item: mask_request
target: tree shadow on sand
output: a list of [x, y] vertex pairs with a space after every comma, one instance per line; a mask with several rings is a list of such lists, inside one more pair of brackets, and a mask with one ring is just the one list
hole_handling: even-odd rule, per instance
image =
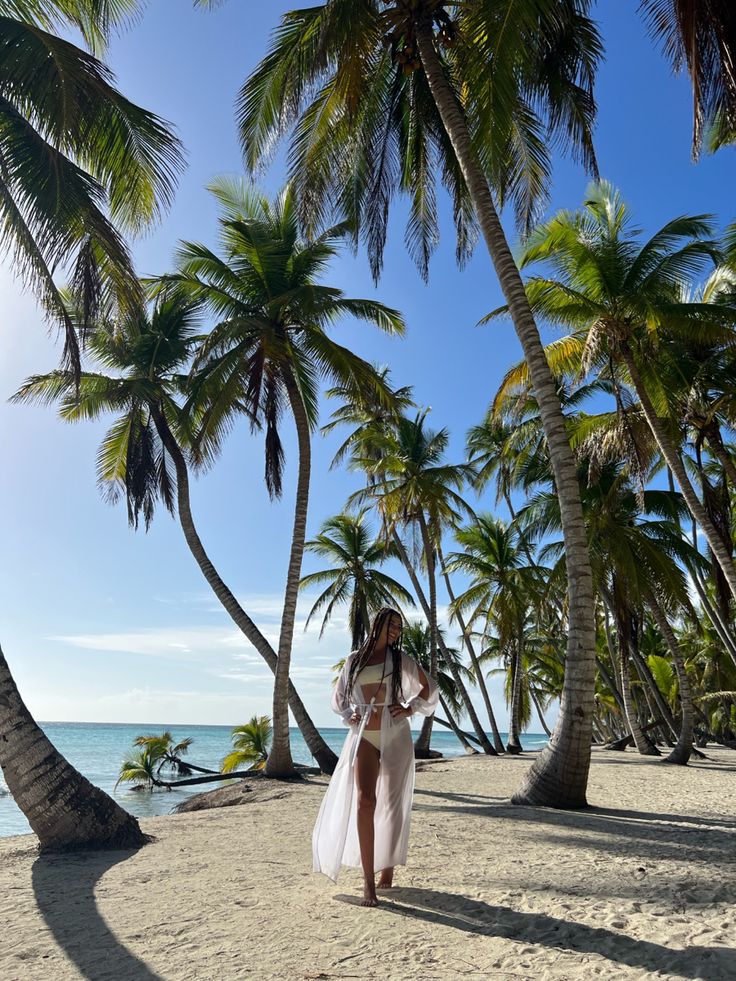
[[[472, 899], [460, 894], [423, 888], [393, 887], [390, 899], [381, 893], [379, 909], [409, 918], [474, 934], [502, 939], [580, 954], [596, 954], [614, 963], [657, 974], [661, 972], [685, 979], [701, 979], [705, 981], [728, 981], [734, 977], [734, 951], [729, 948], [692, 946], [682, 950], [676, 950], [648, 941], [640, 940], [606, 929], [558, 919], [543, 913], [522, 912]], [[335, 896], [342, 901], [350, 897]]]
[[94, 893], [97, 882], [110, 868], [134, 854], [134, 850], [72, 853], [64, 855], [41, 855], [34, 863], [32, 870], [32, 884], [38, 908], [59, 947], [74, 964], [82, 976], [93, 981], [126, 979], [126, 981], [163, 981], [160, 975], [152, 970], [116, 939], [98, 910]]

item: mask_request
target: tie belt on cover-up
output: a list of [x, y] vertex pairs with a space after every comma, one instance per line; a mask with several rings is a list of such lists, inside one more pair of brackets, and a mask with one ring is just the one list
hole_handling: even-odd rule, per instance
[[350, 754], [348, 764], [351, 768], [354, 765], [361, 739], [368, 719], [372, 714], [375, 709], [392, 704], [387, 702], [379, 703], [375, 703], [375, 695], [369, 703], [356, 703], [356, 708], [369, 709], [363, 713], [357, 735]]

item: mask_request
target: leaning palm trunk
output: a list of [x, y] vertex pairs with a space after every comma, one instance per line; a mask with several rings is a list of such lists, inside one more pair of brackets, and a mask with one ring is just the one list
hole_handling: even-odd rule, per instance
[[617, 627], [619, 654], [619, 667], [621, 682], [621, 692], [624, 704], [625, 713], [631, 735], [637, 750], [642, 755], [661, 755], [659, 751], [647, 737], [641, 727], [632, 695], [631, 686], [628, 642], [625, 633], [628, 624], [619, 622]]
[[736, 492], [736, 466], [732, 458], [724, 445], [719, 426], [715, 423], [707, 430], [707, 436], [709, 447], [722, 466], [730, 482], [732, 491]]
[[434, 44], [430, 22], [425, 18], [417, 24], [417, 42], [428, 85], [461, 169], [484, 238], [506, 300], [527, 363], [546, 438], [560, 506], [568, 576], [569, 624], [565, 675], [558, 720], [552, 740], [527, 773], [521, 788], [512, 799], [515, 803], [569, 807], [586, 807], [586, 790], [590, 764], [595, 673], [595, 632], [592, 576], [576, 466], [567, 436], [563, 411], [519, 271], [515, 263], [491, 195], [490, 188], [473, 149], [467, 123], [454, 91], [445, 75]]
[[[433, 678], [437, 678], [437, 655], [438, 643], [436, 585], [434, 546], [430, 538], [423, 514], [420, 514], [420, 524], [428, 576], [430, 614], [429, 618], [430, 634], [430, 674]], [[430, 758], [430, 744], [433, 721], [433, 714], [425, 717], [419, 735], [416, 740], [414, 752], [416, 758]]]
[[548, 739], [552, 734], [546, 722], [540, 702], [534, 690], [530, 688], [530, 694], [538, 716], [541, 725]]
[[0, 648], [0, 766], [11, 794], [37, 836], [42, 851], [96, 848], [134, 848], [145, 844], [149, 839], [141, 830], [136, 819], [125, 811], [108, 795], [93, 785], [58, 752], [32, 717], [18, 691], [3, 653]]
[[[463, 640], [473, 666], [475, 677], [483, 699], [493, 735], [495, 753], [503, 753], [505, 749], [498, 728], [482, 670], [462, 614], [458, 610], [457, 617], [458, 623], [461, 629]], [[448, 595], [452, 604], [456, 601], [450, 577], [446, 570], [441, 546], [438, 545], [438, 556], [442, 569]], [[471, 720], [477, 729], [474, 708]]]
[[[438, 645], [443, 655], [444, 662], [450, 671], [457, 686], [477, 737], [486, 755], [496, 755], [497, 752], [491, 744], [482, 726], [466, 688], [450, 654], [443, 638], [438, 631]], [[399, 535], [394, 531], [393, 538], [397, 548], [401, 561], [409, 576], [416, 596], [419, 600], [429, 623], [431, 616], [430, 607], [423, 589]], [[480, 673], [480, 665], [477, 672]]]
[[678, 681], [682, 717], [678, 741], [665, 762], [683, 765], [687, 764], [692, 752], [694, 718], [692, 693], [681, 650], [666, 614], [660, 605], [653, 591], [649, 591], [646, 598], [651, 611], [668, 648], [673, 661]]
[[732, 596], [736, 599], [736, 566], [729, 555], [717, 530], [708, 516], [705, 508], [698, 497], [687, 474], [679, 454], [665, 430], [650, 399], [637, 365], [629, 349], [623, 346], [622, 355], [647, 422], [660, 451], [678, 484], [692, 516], [701, 528], [712, 552], [728, 584]]
[[668, 745], [673, 745], [672, 738], [678, 739], [678, 728], [670, 707], [662, 693], [652, 673], [646, 660], [632, 643], [631, 653], [634, 666], [644, 687], [644, 694], [647, 701], [652, 718], [656, 718], [658, 712], [664, 724], [661, 728], [663, 739]]
[[[275, 675], [278, 659], [270, 644], [240, 605], [234, 595], [221, 578], [209, 558], [198, 535], [191, 511], [188, 470], [185, 458], [161, 410], [153, 407], [152, 414], [159, 435], [174, 463], [177, 476], [177, 507], [179, 519], [187, 544], [209, 585], [231, 618], [247, 639], [264, 659], [271, 670]], [[311, 754], [325, 773], [333, 773], [337, 763], [337, 757], [327, 745], [314, 725], [293, 685], [289, 682], [289, 704]]]
[[520, 726], [519, 722], [521, 705], [521, 687], [523, 672], [523, 653], [520, 641], [515, 644], [511, 662], [512, 676], [512, 683], [511, 700], [509, 712], [509, 734], [507, 744], [507, 752], [511, 754], [520, 754], [522, 750], [520, 739]]
[[469, 755], [477, 754], [478, 752], [475, 748], [471, 746], [455, 719], [451, 710], [442, 694], [439, 694], [439, 700], [440, 704], [446, 716], [448, 724], [453, 733]]
[[299, 465], [292, 539], [279, 641], [278, 658], [274, 680], [272, 723], [273, 732], [271, 749], [266, 762], [265, 776], [289, 777], [295, 774], [290, 747], [288, 703], [290, 661], [306, 530], [310, 483], [311, 463], [311, 443], [308, 419], [302, 397], [293, 377], [287, 372], [285, 376], [285, 382], [297, 430], [299, 453]]

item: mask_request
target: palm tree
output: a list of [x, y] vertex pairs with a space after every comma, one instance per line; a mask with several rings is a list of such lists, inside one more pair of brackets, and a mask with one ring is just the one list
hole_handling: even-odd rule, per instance
[[259, 771], [264, 769], [268, 755], [268, 749], [272, 734], [270, 722], [267, 716], [253, 716], [249, 722], [234, 728], [231, 733], [234, 749], [222, 760], [221, 769], [223, 773], [229, 773], [234, 771], [244, 764], [251, 764], [249, 769]]
[[304, 545], [307, 550], [333, 563], [333, 567], [303, 576], [299, 584], [302, 589], [317, 585], [327, 585], [310, 610], [305, 625], [306, 630], [312, 617], [324, 609], [320, 640], [336, 606], [349, 604], [348, 623], [351, 633], [351, 649], [356, 650], [364, 641], [372, 617], [383, 605], [400, 609], [400, 603], [414, 605], [413, 597], [401, 584], [377, 568], [388, 559], [399, 557], [395, 544], [382, 538], [372, 539], [366, 519], [366, 508], [355, 514], [343, 513], [328, 519], [323, 524], [319, 536]]
[[[78, 335], [53, 274], [57, 265], [70, 273], [88, 323], [101, 297], [114, 294], [123, 305], [139, 295], [128, 252], [116, 225], [135, 232], [151, 221], [169, 203], [182, 157], [179, 142], [161, 119], [126, 100], [114, 87], [111, 72], [92, 55], [52, 32], [76, 28], [96, 51], [102, 49], [111, 27], [130, 5], [126, 0], [0, 0], [0, 211], [0, 253], [9, 254], [22, 280], [37, 294], [47, 314], [61, 326], [65, 336], [62, 360], [79, 382], [80, 362]], [[0, 709], [0, 763], [10, 790], [44, 848], [133, 846], [147, 841], [136, 821], [101, 791], [91, 786], [54, 748], [23, 705], [4, 656], [0, 655], [0, 685], [5, 699]], [[23, 775], [32, 770], [39, 778], [31, 784]]]
[[128, 251], [118, 229], [137, 232], [154, 220], [171, 201], [176, 176], [183, 162], [180, 144], [164, 120], [125, 99], [115, 88], [111, 71], [95, 57], [52, 31], [80, 30], [85, 41], [98, 51], [104, 48], [110, 29], [136, 5], [126, 0], [0, 0], [0, 85], [4, 95], [0, 111], [0, 217], [3, 227], [0, 249], [9, 253], [21, 279], [36, 293], [48, 316], [64, 330], [63, 364], [80, 376], [79, 337], [53, 275], [57, 266], [70, 274], [89, 324], [102, 296], [112, 292], [122, 302], [136, 301], [140, 295]]
[[681, 217], [670, 222], [641, 245], [627, 208], [615, 188], [604, 182], [590, 187], [582, 210], [575, 213], [562, 212], [536, 229], [524, 247], [520, 265], [524, 268], [538, 261], [548, 264], [555, 276], [532, 276], [526, 286], [534, 311], [546, 319], [577, 331], [581, 372], [602, 368], [616, 377], [616, 366], [627, 375], [661, 455], [677, 481], [694, 519], [699, 523], [732, 594], [736, 599], [736, 568], [718, 532], [694, 490], [679, 451], [680, 433], [671, 433], [678, 420], [670, 414], [670, 395], [664, 388], [652, 353], [671, 336], [698, 338], [724, 344], [732, 343], [736, 303], [694, 303], [683, 297], [681, 284], [708, 264], [720, 258], [711, 223], [706, 217]]
[[[659, 627], [675, 666], [680, 687], [682, 723], [677, 744], [667, 762], [686, 763], [692, 748], [692, 703], [682, 655], [665, 611], [687, 609], [689, 605], [685, 570], [698, 561], [675, 520], [682, 510], [681, 498], [667, 491], [653, 490], [637, 491], [632, 482], [630, 469], [624, 465], [609, 463], [593, 472], [588, 459], [581, 463], [581, 482], [595, 583], [616, 626], [621, 692], [628, 721], [637, 747], [641, 753], [657, 755], [639, 726], [631, 696], [630, 679], [630, 661], [637, 658], [642, 610], [649, 609]], [[553, 493], [539, 493], [519, 513], [519, 523], [532, 537], [540, 537], [559, 529], [559, 512]], [[549, 542], [543, 550], [547, 557], [561, 552], [560, 543]]]
[[[459, 724], [465, 705], [465, 700], [462, 693], [466, 683], [471, 679], [470, 672], [462, 662], [458, 650], [443, 643], [438, 659], [437, 681], [438, 685], [440, 704], [446, 716], [450, 728], [468, 753], [478, 753], [469, 743]], [[402, 648], [409, 656], [423, 667], [426, 671], [430, 671], [432, 634], [429, 624], [418, 621], [414, 621], [405, 624], [402, 635]], [[460, 685], [455, 681], [460, 678]]]
[[267, 776], [286, 776], [295, 774], [290, 753], [288, 703], [289, 670], [307, 520], [311, 464], [311, 437], [317, 425], [319, 380], [373, 390], [377, 398], [390, 405], [391, 394], [371, 365], [328, 336], [329, 326], [346, 315], [362, 319], [391, 334], [403, 334], [404, 326], [400, 314], [376, 301], [348, 298], [341, 291], [317, 282], [335, 255], [347, 230], [345, 225], [329, 228], [307, 242], [300, 237], [293, 191], [288, 185], [274, 203], [241, 181], [223, 179], [210, 186], [220, 204], [221, 255], [198, 243], [184, 243], [178, 252], [177, 272], [161, 279], [161, 289], [175, 287], [206, 307], [218, 320], [194, 359], [192, 391], [186, 407], [199, 417], [193, 441], [201, 462], [210, 463], [237, 416], [246, 415], [253, 427], [266, 427], [265, 480], [271, 497], [280, 497], [284, 456], [279, 430], [280, 419], [287, 406], [296, 424], [299, 460], [294, 520], [275, 673], [273, 704], [273, 746], [266, 765]]
[[[375, 502], [388, 536], [402, 527], [409, 528], [422, 545], [414, 551], [420, 554], [426, 572], [429, 596], [429, 624], [432, 638], [430, 672], [436, 678], [438, 638], [437, 609], [436, 554], [443, 527], [459, 522], [462, 513], [473, 513], [458, 492], [467, 477], [467, 465], [449, 465], [441, 462], [449, 439], [446, 429], [436, 433], [425, 428], [426, 410], [412, 419], [400, 418], [393, 428], [376, 435], [380, 456], [356, 460], [371, 477], [367, 487], [351, 495], [349, 503]], [[415, 755], [421, 757], [429, 755], [432, 721], [430, 716], [425, 719], [420, 736], [415, 745]], [[482, 741], [489, 743], [468, 697], [467, 709]], [[403, 560], [406, 551], [400, 551]]]
[[519, 741], [522, 680], [524, 672], [527, 621], [533, 609], [534, 598], [540, 591], [541, 578], [539, 567], [526, 566], [523, 562], [523, 550], [520, 545], [520, 534], [489, 514], [479, 514], [474, 522], [457, 530], [454, 537], [463, 550], [449, 553], [446, 565], [449, 571], [459, 571], [470, 577], [470, 584], [451, 605], [452, 614], [465, 613], [470, 626], [479, 622], [484, 649], [491, 647], [510, 664], [510, 725], [507, 752], [516, 753], [522, 751]]
[[93, 785], [64, 759], [32, 717], [19, 694], [3, 653], [0, 648], [0, 763], [8, 789], [37, 836], [42, 851], [82, 848], [133, 848], [144, 844], [150, 839], [141, 831], [137, 820], [120, 807], [109, 795]]
[[562, 806], [584, 806], [589, 766], [594, 689], [594, 603], [579, 488], [560, 403], [520, 275], [501, 224], [497, 205], [513, 200], [522, 225], [528, 226], [548, 184], [551, 145], [557, 135], [595, 171], [591, 134], [594, 109], [592, 82], [601, 48], [597, 33], [587, 14], [588, 0], [480, 0], [469, 5], [433, 0], [379, 2], [375, 0], [330, 0], [284, 16], [269, 52], [245, 84], [239, 101], [239, 120], [247, 167], [255, 170], [276, 141], [294, 125], [289, 159], [302, 214], [308, 229], [334, 207], [352, 219], [367, 245], [374, 276], [380, 272], [391, 200], [401, 191], [411, 196], [407, 243], [425, 276], [438, 235], [435, 182], [439, 172], [453, 199], [459, 261], [468, 257], [480, 230], [509, 305], [538, 401], [562, 507], [569, 575], [569, 622], [566, 682], [555, 739], [530, 769], [515, 801]]
[[730, 0], [642, 0], [640, 5], [646, 16], [652, 34], [661, 44], [675, 71], [685, 68], [690, 78], [693, 91], [693, 153], [697, 156], [710, 125], [716, 131], [711, 134], [711, 149], [736, 137], [736, 20]]
[[[129, 523], [136, 528], [142, 514], [146, 528], [151, 524], [159, 500], [171, 513], [177, 513], [187, 544], [206, 580], [230, 617], [275, 673], [278, 655], [219, 575], [198, 534], [190, 503], [191, 419], [176, 402], [189, 383], [185, 370], [201, 339], [197, 333], [199, 322], [196, 308], [190, 300], [170, 294], [158, 299], [150, 314], [140, 311], [109, 327], [105, 325], [91, 332], [86, 349], [103, 371], [82, 373], [78, 390], [72, 372], [61, 369], [29, 378], [11, 400], [23, 402], [60, 403], [60, 415], [65, 421], [93, 420], [108, 412], [117, 414], [98, 451], [97, 469], [99, 486], [111, 504], [125, 497]], [[292, 710], [309, 748], [325, 772], [333, 771], [338, 759], [319, 734], [292, 684], [288, 690]]]

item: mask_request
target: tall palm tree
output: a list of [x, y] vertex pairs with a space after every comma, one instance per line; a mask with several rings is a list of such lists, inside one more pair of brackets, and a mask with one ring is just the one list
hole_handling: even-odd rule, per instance
[[306, 630], [312, 617], [324, 609], [320, 639], [336, 606], [348, 604], [348, 623], [351, 633], [351, 649], [356, 650], [364, 641], [373, 615], [383, 606], [391, 606], [400, 609], [400, 604], [414, 605], [413, 597], [401, 584], [378, 568], [388, 559], [398, 557], [396, 544], [381, 537], [373, 540], [366, 518], [367, 509], [362, 509], [356, 514], [342, 513], [326, 520], [316, 539], [306, 542], [306, 550], [333, 562], [333, 567], [303, 576], [299, 584], [302, 589], [315, 585], [326, 586], [308, 614], [305, 626]]
[[129, 0], [0, 0], [0, 211], [0, 251], [10, 253], [16, 270], [42, 303], [47, 315], [64, 330], [63, 364], [80, 374], [79, 337], [62, 298], [54, 273], [58, 267], [72, 278], [89, 323], [101, 297], [111, 291], [123, 302], [136, 301], [140, 296], [129, 253], [118, 229], [136, 232], [154, 220], [171, 201], [176, 175], [183, 161], [180, 143], [163, 120], [129, 101], [115, 88], [112, 72], [93, 55], [55, 33], [77, 30], [94, 50], [103, 50], [111, 28], [137, 5]]
[[[221, 578], [204, 547], [196, 527], [190, 501], [191, 417], [182, 410], [177, 399], [187, 390], [188, 378], [186, 370], [200, 341], [198, 314], [191, 300], [169, 294], [159, 298], [149, 316], [144, 310], [111, 326], [104, 325], [94, 330], [87, 341], [87, 350], [102, 372], [83, 372], [77, 390], [73, 372], [61, 369], [28, 379], [12, 399], [23, 402], [60, 403], [60, 416], [67, 421], [95, 419], [111, 411], [117, 415], [99, 448], [97, 466], [98, 484], [109, 502], [126, 499], [129, 524], [137, 528], [141, 515], [147, 528], [152, 521], [158, 501], [178, 517], [187, 544], [207, 582], [236, 625], [275, 673], [277, 662], [276, 652]], [[313, 755], [326, 772], [332, 772], [337, 760], [316, 729], [292, 684], [288, 693], [293, 714]]]
[[[683, 537], [675, 519], [682, 511], [682, 500], [668, 491], [653, 490], [637, 491], [632, 481], [630, 469], [624, 465], [609, 463], [593, 473], [588, 460], [581, 464], [581, 481], [595, 582], [616, 627], [621, 689], [626, 713], [637, 748], [644, 754], [652, 754], [652, 747], [638, 725], [630, 690], [630, 664], [638, 636], [643, 610], [648, 609], [659, 626], [676, 669], [681, 695], [682, 721], [677, 745], [668, 758], [668, 762], [687, 763], [692, 747], [692, 705], [684, 661], [665, 610], [678, 611], [689, 607], [685, 569], [697, 560], [690, 545]], [[558, 508], [553, 494], [539, 493], [520, 513], [519, 522], [533, 536], [543, 536], [559, 528]], [[551, 556], [562, 550], [558, 542], [545, 545], [545, 554]]]
[[[402, 528], [410, 529], [419, 547], [414, 548], [426, 570], [429, 598], [429, 623], [431, 634], [431, 652], [430, 673], [436, 678], [438, 644], [436, 554], [443, 528], [457, 523], [463, 514], [473, 513], [459, 493], [467, 476], [467, 466], [446, 464], [442, 462], [449, 438], [447, 431], [433, 432], [425, 427], [426, 411], [417, 415], [414, 419], [400, 418], [394, 427], [376, 435], [381, 452], [377, 461], [373, 456], [358, 461], [372, 478], [367, 487], [350, 496], [349, 503], [375, 502], [388, 536]], [[424, 721], [420, 736], [415, 745], [415, 754], [420, 757], [428, 755], [432, 726], [432, 715]], [[469, 699], [468, 710], [480, 734], [488, 742]]]
[[[395, 406], [388, 410], [374, 398], [367, 398], [354, 390], [339, 387], [329, 391], [330, 396], [342, 399], [342, 404], [333, 413], [330, 421], [322, 431], [332, 431], [337, 425], [348, 425], [352, 428], [335, 455], [333, 466], [347, 457], [350, 468], [362, 472], [367, 478], [370, 487], [385, 480], [386, 476], [381, 465], [386, 453], [386, 448], [395, 438], [395, 431], [405, 411], [416, 406], [411, 397], [411, 389], [407, 387], [392, 390]], [[383, 519], [384, 530], [388, 535], [407, 573], [428, 622], [432, 622], [430, 604], [410, 556], [395, 526], [392, 530]], [[460, 621], [465, 645], [469, 652], [484, 699], [494, 738], [495, 752], [503, 752], [503, 747], [493, 711], [484, 683], [470, 636]], [[494, 748], [489, 741], [467, 692], [462, 688], [463, 696], [470, 719], [484, 752], [493, 755]], [[437, 632], [437, 642], [448, 663], [453, 663], [441, 633]], [[449, 576], [443, 571], [448, 593], [452, 599], [452, 589]], [[439, 563], [443, 565], [441, 547], [439, 542], [437, 547]], [[388, 369], [382, 369], [381, 376], [388, 383]]]
[[553, 274], [531, 276], [526, 288], [537, 315], [576, 330], [582, 372], [618, 365], [635, 392], [644, 417], [664, 460], [673, 474], [720, 567], [732, 595], [736, 599], [736, 567], [689, 478], [679, 450], [680, 434], [671, 430], [679, 421], [670, 414], [670, 397], [657, 373], [657, 361], [652, 355], [670, 336], [699, 338], [723, 344], [733, 344], [736, 303], [696, 303], [683, 296], [681, 284], [721, 257], [710, 220], [702, 216], [675, 218], [642, 244], [631, 224], [631, 215], [618, 192], [605, 182], [590, 186], [582, 209], [576, 213], [562, 212], [536, 229], [525, 244], [521, 258], [522, 268], [543, 261]]
[[471, 4], [428, 0], [406, 3], [402, 0], [330, 0], [284, 16], [269, 52], [245, 84], [238, 103], [241, 135], [248, 168], [257, 168], [276, 140], [293, 127], [289, 161], [304, 220], [308, 229], [334, 208], [355, 221], [356, 231], [366, 242], [374, 275], [379, 275], [391, 201], [402, 191], [411, 197], [407, 243], [425, 276], [438, 236], [436, 180], [440, 174], [453, 199], [459, 261], [464, 261], [481, 233], [509, 306], [533, 380], [563, 511], [569, 576], [569, 622], [566, 684], [555, 738], [535, 762], [514, 799], [522, 803], [584, 806], [589, 767], [594, 688], [594, 602], [577, 478], [560, 403], [535, 322], [499, 216], [499, 207], [513, 200], [521, 224], [527, 227], [548, 186], [551, 146], [556, 137], [596, 171], [590, 134], [595, 111], [591, 85], [601, 50], [596, 28], [587, 15], [589, 0], [480, 0]]
[[[9, 254], [16, 270], [40, 300], [46, 313], [64, 331], [63, 361], [79, 382], [80, 361], [78, 336], [53, 273], [58, 266], [70, 275], [88, 322], [102, 297], [113, 293], [121, 304], [137, 299], [138, 291], [127, 249], [118, 229], [137, 230], [151, 221], [169, 203], [182, 158], [180, 144], [162, 120], [125, 99], [115, 88], [111, 72], [95, 57], [56, 33], [77, 29], [92, 49], [102, 51], [111, 28], [133, 4], [127, 0], [0, 0], [0, 257]], [[0, 684], [5, 699], [0, 709], [0, 763], [12, 794], [45, 848], [87, 845], [95, 847], [141, 844], [145, 839], [136, 822], [108, 797], [81, 777], [51, 745], [24, 706], [5, 659], [0, 655]], [[31, 785], [23, 775], [33, 770], [40, 778]]]
[[517, 753], [521, 751], [519, 737], [521, 717], [519, 713], [528, 619], [533, 610], [535, 597], [540, 592], [541, 572], [539, 567], [525, 565], [520, 534], [489, 514], [480, 514], [472, 523], [456, 530], [455, 537], [462, 550], [449, 553], [446, 565], [449, 571], [459, 571], [470, 577], [470, 584], [451, 605], [451, 613], [465, 613], [470, 626], [478, 623], [484, 649], [495, 646], [499, 655], [505, 658], [511, 667], [510, 727], [507, 751]]
[[236, 418], [245, 414], [253, 427], [265, 427], [265, 480], [271, 497], [280, 497], [284, 456], [279, 429], [284, 410], [288, 408], [296, 426], [299, 460], [294, 520], [275, 672], [272, 720], [273, 742], [266, 766], [267, 776], [286, 776], [295, 773], [289, 743], [288, 691], [289, 671], [307, 519], [311, 465], [311, 437], [317, 426], [320, 380], [371, 390], [388, 406], [392, 395], [372, 366], [330, 337], [327, 329], [346, 315], [362, 319], [395, 336], [404, 332], [401, 314], [373, 300], [347, 298], [341, 291], [318, 282], [348, 231], [345, 224], [329, 228], [307, 241], [300, 236], [293, 191], [288, 185], [273, 203], [243, 181], [222, 179], [210, 186], [220, 205], [221, 254], [197, 243], [183, 243], [177, 255], [177, 272], [161, 279], [161, 288], [183, 290], [218, 319], [194, 359], [192, 392], [186, 405], [199, 416], [193, 444], [202, 462], [210, 463]]

